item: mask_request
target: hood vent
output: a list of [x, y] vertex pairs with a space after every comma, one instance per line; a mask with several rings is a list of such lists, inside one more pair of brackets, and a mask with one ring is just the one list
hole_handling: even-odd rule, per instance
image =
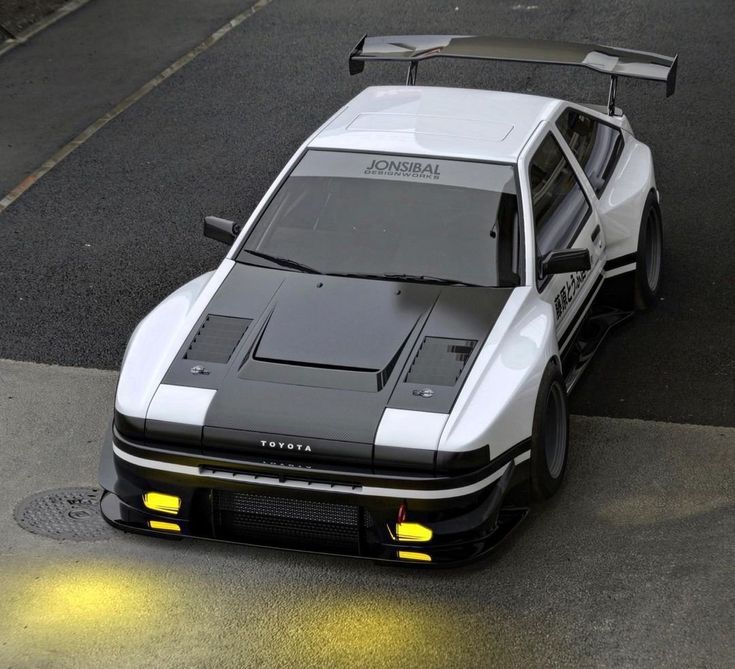
[[197, 361], [213, 363], [228, 363], [235, 349], [252, 321], [251, 319], [238, 318], [209, 314], [203, 322], [183, 358]]
[[469, 340], [434, 337], [425, 337], [413, 361], [404, 382], [425, 385], [452, 386], [456, 384], [477, 342], [476, 340]]

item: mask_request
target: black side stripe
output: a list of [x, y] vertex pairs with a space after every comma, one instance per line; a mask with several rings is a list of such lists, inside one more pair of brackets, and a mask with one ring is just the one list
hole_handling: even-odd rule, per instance
[[520, 455], [530, 450], [532, 445], [532, 441], [530, 437], [513, 446], [495, 458], [490, 463], [490, 471], [496, 472]]
[[585, 314], [592, 301], [596, 295], [599, 288], [603, 280], [602, 275], [598, 275], [598, 277], [585, 299], [577, 313], [559, 340], [559, 348], [561, 351], [566, 343], [568, 338], [574, 331], [579, 322]]
[[637, 255], [634, 251], [634, 253], [627, 254], [614, 259], [608, 261], [604, 266], [604, 271], [609, 271], [629, 264], [636, 263]]

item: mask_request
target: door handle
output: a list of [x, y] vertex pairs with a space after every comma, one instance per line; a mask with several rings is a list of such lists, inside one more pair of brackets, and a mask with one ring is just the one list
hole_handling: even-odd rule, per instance
[[601, 231], [600, 225], [598, 224], [593, 230], [591, 236], [592, 242], [596, 241]]

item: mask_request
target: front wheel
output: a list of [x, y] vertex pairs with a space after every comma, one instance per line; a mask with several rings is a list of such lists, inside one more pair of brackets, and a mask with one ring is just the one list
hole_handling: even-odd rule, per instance
[[556, 493], [562, 483], [567, 464], [569, 429], [569, 413], [566, 387], [558, 365], [550, 361], [541, 380], [534, 413], [531, 455], [531, 487], [533, 495], [536, 500], [548, 499]]
[[635, 307], [641, 311], [651, 309], [658, 301], [658, 297], [660, 292], [663, 254], [663, 231], [661, 214], [655, 197], [652, 192], [648, 198], [643, 214], [639, 234], [636, 264], [634, 293]]

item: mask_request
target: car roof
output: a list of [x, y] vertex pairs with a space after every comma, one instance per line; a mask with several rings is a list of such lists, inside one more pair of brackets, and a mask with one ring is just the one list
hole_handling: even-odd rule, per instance
[[309, 142], [309, 147], [456, 158], [505, 162], [516, 162], [523, 147], [541, 122], [552, 117], [565, 102], [541, 96], [483, 90], [422, 86], [379, 86], [365, 89], [329, 120]]

